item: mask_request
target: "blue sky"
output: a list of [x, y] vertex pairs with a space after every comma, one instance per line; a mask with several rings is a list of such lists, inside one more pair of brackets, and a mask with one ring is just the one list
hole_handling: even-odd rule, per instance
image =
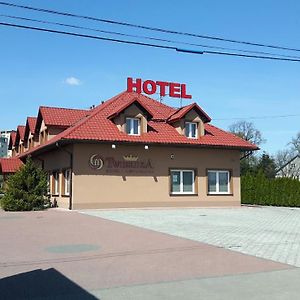
[[[26, 116], [35, 116], [40, 105], [86, 108], [109, 98], [126, 89], [126, 80], [128, 76], [149, 79], [187, 83], [187, 91], [193, 95], [192, 101], [197, 102], [212, 118], [212, 124], [225, 129], [239, 118], [295, 114], [299, 113], [299, 116], [286, 118], [266, 118], [251, 120], [262, 133], [267, 142], [261, 147], [272, 154], [287, 147], [287, 143], [300, 131], [300, 83], [299, 71], [300, 63], [268, 61], [211, 55], [195, 55], [163, 50], [42, 33], [4, 27], [0, 27], [0, 129], [12, 129], [25, 122]], [[300, 49], [300, 1], [295, 1], [227, 1], [98, 1], [94, 0], [78, 1], [67, 0], [53, 1], [14, 1], [14, 3], [70, 12], [140, 24], [221, 37], [287, 46]], [[56, 16], [0, 6], [0, 13], [67, 23], [133, 34], [141, 34], [205, 44], [236, 48], [242, 46], [226, 43], [217, 43], [212, 41], [147, 32], [95, 22]], [[75, 79], [69, 85], [65, 79], [73, 77], [79, 79], [81, 84], [76, 85]], [[178, 100], [164, 99], [167, 104], [179, 106]], [[17, 21], [12, 22], [40, 26], [39, 24]], [[247, 48], [252, 50], [271, 51], [267, 49]], [[12, 21], [0, 16], [0, 21]], [[284, 54], [300, 55], [296, 53], [280, 52]], [[184, 100], [182, 104], [190, 104], [189, 100]], [[189, 46], [188, 48], [200, 50], [200, 48]]]

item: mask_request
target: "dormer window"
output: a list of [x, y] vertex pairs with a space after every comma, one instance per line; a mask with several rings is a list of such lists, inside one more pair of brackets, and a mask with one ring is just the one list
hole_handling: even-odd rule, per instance
[[126, 118], [126, 133], [130, 135], [140, 135], [140, 119], [138, 118]]
[[186, 122], [185, 125], [185, 135], [186, 137], [196, 139], [197, 137], [197, 127], [198, 127], [196, 122]]

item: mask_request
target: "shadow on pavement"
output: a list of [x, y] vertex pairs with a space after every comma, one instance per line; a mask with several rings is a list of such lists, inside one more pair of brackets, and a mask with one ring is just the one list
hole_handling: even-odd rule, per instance
[[0, 280], [0, 299], [36, 299], [34, 298], [43, 299], [77, 299], [92, 300], [97, 299], [75, 283], [53, 268], [45, 270], [39, 269], [24, 273], [17, 274]]

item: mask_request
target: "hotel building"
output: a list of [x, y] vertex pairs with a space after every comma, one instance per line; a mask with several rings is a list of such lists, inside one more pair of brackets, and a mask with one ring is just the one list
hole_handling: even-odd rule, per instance
[[24, 126], [18, 126], [16, 132], [11, 135], [9, 147], [13, 154], [13, 159], [0, 159], [0, 173], [6, 174], [15, 172], [29, 156], [47, 172], [49, 180], [49, 194], [53, 203], [60, 207], [72, 209], [138, 207], [180, 207], [215, 206], [240, 206], [240, 152], [258, 150], [257, 146], [212, 125], [210, 117], [195, 103], [176, 109], [161, 103], [142, 94], [131, 92], [124, 92], [89, 110], [48, 107], [40, 107], [37, 117], [28, 117]]

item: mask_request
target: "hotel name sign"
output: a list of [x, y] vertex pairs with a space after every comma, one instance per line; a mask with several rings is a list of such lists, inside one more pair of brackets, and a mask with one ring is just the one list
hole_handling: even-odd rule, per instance
[[171, 82], [159, 81], [147, 80], [143, 80], [139, 78], [135, 79], [128, 77], [127, 80], [127, 91], [130, 92], [135, 92], [141, 94], [142, 92], [148, 95], [152, 95], [157, 93], [159, 91], [159, 96], [164, 96], [168, 95], [170, 97], [176, 98], [191, 99], [192, 97], [191, 95], [187, 94], [186, 88], [186, 84]]
[[126, 171], [144, 173], [150, 172], [153, 170], [153, 166], [151, 160], [149, 159], [140, 160], [138, 156], [132, 155], [124, 155], [121, 159], [117, 159], [113, 157], [104, 157], [99, 154], [92, 154], [89, 159], [89, 165], [92, 169], [99, 170], [104, 169], [108, 172], [115, 172]]

